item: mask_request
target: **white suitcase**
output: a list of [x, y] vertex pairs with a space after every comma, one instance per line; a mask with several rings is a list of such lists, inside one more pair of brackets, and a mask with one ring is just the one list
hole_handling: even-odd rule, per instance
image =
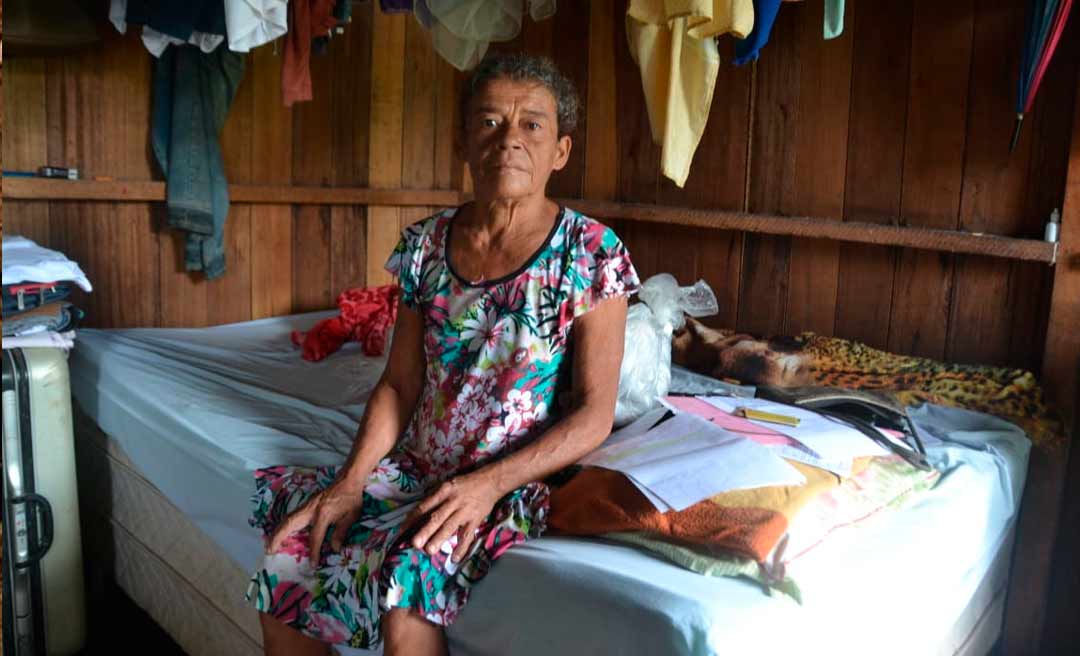
[[86, 627], [82, 555], [72, 425], [71, 401], [66, 353], [56, 349], [38, 348], [3, 350], [3, 464], [4, 468], [3, 545], [4, 654], [19, 656], [33, 654], [72, 655], [85, 645]]

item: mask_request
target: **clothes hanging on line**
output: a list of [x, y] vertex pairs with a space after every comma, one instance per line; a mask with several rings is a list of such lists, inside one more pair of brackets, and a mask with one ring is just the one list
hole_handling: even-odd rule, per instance
[[209, 54], [187, 45], [168, 48], [156, 62], [153, 82], [152, 145], [155, 157], [166, 178], [166, 201], [169, 226], [186, 232], [185, 267], [187, 271], [203, 271], [209, 280], [223, 275], [225, 268], [224, 229], [229, 203], [227, 182], [218, 138], [244, 72], [245, 57], [226, 48], [218, 48]]
[[288, 29], [287, 18], [287, 0], [224, 0], [225, 22], [229, 49], [238, 52], [245, 52], [270, 42], [286, 34]]
[[156, 2], [149, 0], [110, 0], [109, 20], [122, 35], [129, 24], [142, 26], [141, 38], [148, 51], [155, 57], [160, 57], [168, 46], [190, 44], [207, 53], [217, 48], [225, 39], [224, 5], [220, 2], [211, 2], [207, 0], [194, 0], [190, 2]]
[[288, 7], [288, 21], [289, 29], [286, 37], [281, 76], [283, 104], [289, 108], [296, 102], [309, 101], [313, 98], [311, 82], [310, 63], [313, 39], [327, 34], [339, 23], [334, 15], [335, 0], [292, 0]]
[[780, 4], [780, 0], [753, 0], [754, 22], [753, 30], [741, 40], [736, 42], [736, 56], [734, 60], [736, 65], [742, 65], [758, 59], [760, 51], [768, 41]]
[[380, 0], [380, 8], [383, 13], [404, 13], [413, 11], [413, 0]]
[[824, 38], [828, 40], [836, 38], [842, 34], [844, 26], [845, 4], [845, 0], [824, 0]]
[[661, 172], [681, 187], [685, 184], [693, 157], [707, 122], [719, 69], [720, 59], [715, 37], [728, 33], [740, 38], [748, 36], [754, 28], [755, 16], [752, 0], [686, 0], [682, 2], [665, 2], [661, 0], [632, 0], [627, 10], [626, 27], [631, 53], [641, 72], [643, 88], [654, 141], [662, 147]]
[[141, 38], [148, 52], [159, 58], [168, 46], [190, 44], [208, 54], [227, 40], [229, 49], [238, 52], [246, 52], [284, 35], [287, 29], [286, 16], [287, 0], [110, 0], [109, 19], [120, 33], [125, 33], [129, 24], [142, 26]]
[[[829, 40], [839, 37], [843, 32], [845, 8], [845, 0], [823, 0], [824, 4], [824, 10], [823, 33], [825, 40]], [[803, 2], [803, 0], [782, 0], [789, 3]]]
[[[520, 32], [526, 10], [533, 21], [540, 21], [551, 17], [556, 12], [556, 0], [416, 0], [412, 3], [416, 19], [429, 31], [435, 51], [459, 70], [465, 71], [474, 67], [484, 58], [490, 42], [508, 41], [516, 38]], [[399, 7], [407, 3], [399, 2], [382, 2], [380, 6], [388, 4]]]

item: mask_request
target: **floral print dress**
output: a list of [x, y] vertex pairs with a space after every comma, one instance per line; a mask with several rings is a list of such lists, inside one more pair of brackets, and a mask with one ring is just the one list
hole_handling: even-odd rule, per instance
[[[449, 560], [457, 538], [453, 535], [434, 556], [411, 547], [398, 525], [384, 519], [397, 508], [420, 499], [443, 480], [479, 467], [532, 441], [561, 416], [571, 385], [572, 322], [604, 299], [636, 293], [640, 283], [625, 248], [610, 228], [569, 209], [561, 209], [545, 242], [519, 270], [496, 280], [473, 284], [456, 274], [447, 256], [456, 210], [452, 208], [407, 227], [386, 265], [402, 287], [401, 301], [424, 318], [425, 382], [415, 412], [403, 436], [370, 476], [363, 497], [361, 517], [350, 529], [341, 552], [332, 552], [327, 539], [319, 565], [313, 568], [308, 557], [309, 529], [290, 535], [279, 552], [267, 555], [249, 585], [248, 599], [259, 610], [321, 641], [371, 649], [380, 642], [380, 613], [393, 608], [410, 608], [439, 625], [450, 625], [467, 601], [470, 589], [508, 547], [541, 534], [545, 527], [549, 493], [544, 483], [531, 483], [502, 497], [482, 526], [468, 555], [458, 564]], [[268, 538], [286, 516], [335, 479], [336, 468], [272, 468], [256, 471], [253, 524]]]

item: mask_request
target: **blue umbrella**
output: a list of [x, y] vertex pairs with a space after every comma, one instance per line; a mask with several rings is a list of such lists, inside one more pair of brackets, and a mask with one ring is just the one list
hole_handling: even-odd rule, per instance
[[1072, 5], [1072, 0], [1031, 0], [1027, 18], [1026, 35], [1019, 75], [1016, 111], [1017, 115], [1013, 136], [1010, 145], [1010, 153], [1016, 148], [1024, 117], [1030, 110], [1049, 63], [1060, 39]]

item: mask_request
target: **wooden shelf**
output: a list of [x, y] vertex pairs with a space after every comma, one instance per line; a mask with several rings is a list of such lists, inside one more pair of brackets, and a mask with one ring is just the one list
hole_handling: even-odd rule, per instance
[[[240, 203], [265, 204], [427, 206], [449, 206], [459, 204], [461, 197], [460, 192], [453, 190], [372, 189], [368, 188], [271, 185], [229, 185], [230, 201]], [[163, 202], [165, 198], [165, 183], [154, 181], [98, 181], [86, 180], [74, 181], [38, 178], [20, 178], [4, 177], [2, 185], [4, 199], [21, 200], [149, 202]]]
[[[957, 253], [1055, 264], [1058, 245], [1040, 240], [1018, 239], [985, 234], [881, 224], [714, 210], [697, 210], [664, 206], [562, 198], [562, 203], [595, 218], [627, 220], [810, 238]], [[449, 207], [460, 204], [468, 197], [456, 190], [402, 189], [253, 185], [229, 185], [232, 202], [260, 204], [407, 206]], [[152, 181], [73, 181], [32, 178], [3, 178], [3, 199], [20, 200], [146, 202], [165, 201], [165, 183]]]
[[695, 210], [652, 205], [571, 199], [566, 199], [561, 202], [589, 216], [604, 219], [625, 219], [647, 222], [790, 236], [968, 254], [1055, 264], [1058, 244], [1041, 240], [1019, 239], [984, 234], [870, 223], [828, 220], [819, 218], [797, 217], [712, 210]]

